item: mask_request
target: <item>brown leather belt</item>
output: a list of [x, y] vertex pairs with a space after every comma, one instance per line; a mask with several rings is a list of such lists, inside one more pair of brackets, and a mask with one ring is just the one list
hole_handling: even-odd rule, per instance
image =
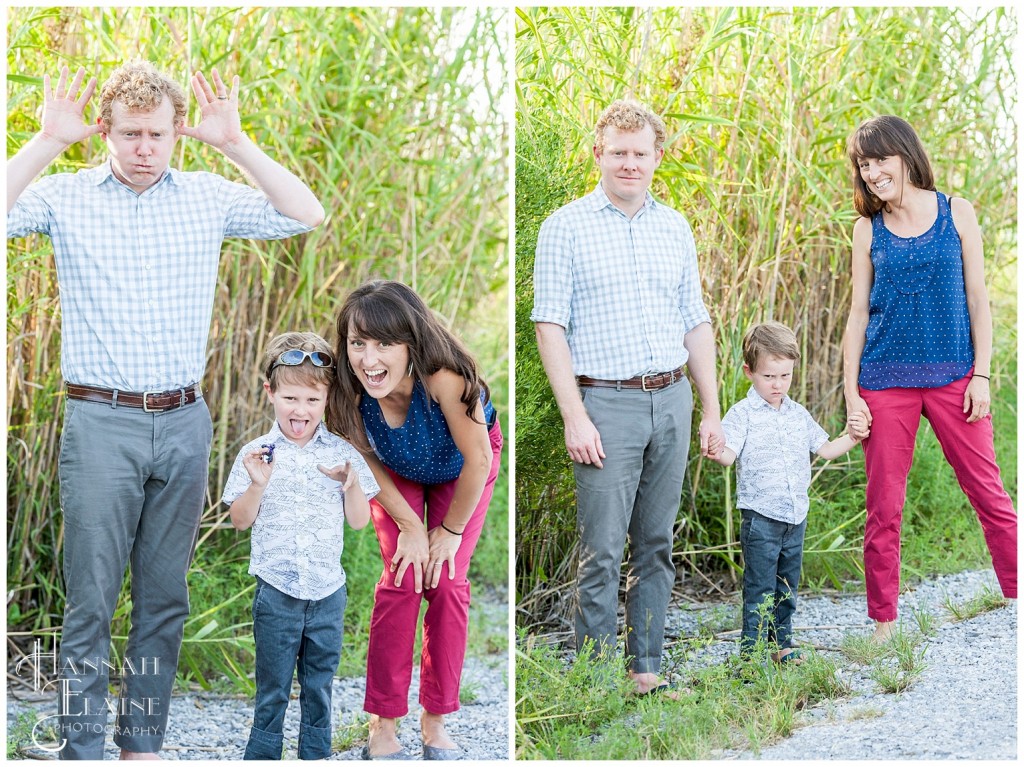
[[194, 402], [202, 396], [200, 384], [192, 384], [184, 388], [160, 392], [134, 392], [113, 390], [83, 385], [66, 384], [67, 398], [111, 404], [114, 408], [122, 406], [142, 409], [147, 412], [163, 412], [173, 410]]
[[596, 379], [585, 376], [576, 376], [578, 386], [587, 387], [625, 389], [640, 389], [646, 391], [657, 391], [683, 379], [685, 367], [681, 366], [675, 370], [661, 373], [653, 373], [622, 380], [610, 380]]

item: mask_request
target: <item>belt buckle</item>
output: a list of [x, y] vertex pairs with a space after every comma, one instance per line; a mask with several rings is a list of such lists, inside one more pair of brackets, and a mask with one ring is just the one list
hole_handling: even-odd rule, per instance
[[150, 409], [148, 406], [148, 396], [153, 395], [157, 395], [161, 392], [151, 391], [144, 391], [142, 397], [142, 405], [144, 412], [163, 412], [161, 408], [156, 408]]
[[658, 374], [643, 374], [641, 377], [641, 387], [644, 392], [653, 391], [656, 389], [648, 389], [647, 384], [647, 377], [654, 377]]

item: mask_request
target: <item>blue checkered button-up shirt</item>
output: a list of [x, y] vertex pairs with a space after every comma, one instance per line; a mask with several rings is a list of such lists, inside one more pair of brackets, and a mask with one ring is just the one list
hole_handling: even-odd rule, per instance
[[710, 318], [702, 299], [694, 239], [684, 216], [648, 195], [643, 208], [631, 219], [611, 203], [600, 184], [593, 192], [557, 210], [542, 224], [536, 251], [532, 321], [557, 324], [565, 328], [575, 374], [610, 380], [627, 379], [637, 375], [674, 370], [686, 362], [688, 354], [683, 344], [685, 334]]
[[139, 195], [116, 179], [108, 163], [75, 173], [58, 173], [44, 177], [25, 190], [7, 217], [8, 237], [19, 237], [35, 232], [50, 235], [57, 265], [62, 317], [61, 369], [67, 382], [128, 391], [158, 391], [182, 387], [202, 379], [222, 241], [228, 237], [278, 239], [307, 231], [311, 228], [278, 212], [260, 191], [208, 172], [182, 172], [170, 169], [152, 186]]

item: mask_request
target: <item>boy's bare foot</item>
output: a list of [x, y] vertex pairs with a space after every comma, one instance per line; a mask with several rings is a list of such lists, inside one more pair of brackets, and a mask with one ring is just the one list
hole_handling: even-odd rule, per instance
[[771, 653], [771, 660], [776, 663], [793, 665], [798, 666], [804, 663], [802, 655], [798, 649], [794, 648], [782, 648], [779, 652]]
[[680, 700], [683, 694], [688, 694], [690, 690], [683, 688], [678, 689], [661, 679], [657, 674], [650, 672], [637, 672], [629, 671], [628, 676], [636, 686], [635, 695], [642, 696], [655, 693], [672, 700]]
[[875, 629], [872, 636], [872, 641], [878, 644], [882, 644], [890, 640], [896, 632], [896, 621], [876, 621], [875, 625]]
[[119, 758], [121, 760], [160, 760], [161, 758], [157, 753], [147, 752], [133, 752], [122, 749]]

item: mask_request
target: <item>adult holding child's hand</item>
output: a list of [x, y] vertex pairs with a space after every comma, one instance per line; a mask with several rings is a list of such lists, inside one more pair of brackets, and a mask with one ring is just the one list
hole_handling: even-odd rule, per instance
[[971, 203], [937, 191], [927, 153], [913, 128], [901, 118], [885, 115], [863, 122], [849, 139], [847, 150], [852, 165], [855, 207], [860, 216], [853, 231], [852, 304], [844, 341], [844, 385], [850, 434], [863, 440], [867, 478], [864, 559], [869, 616], [876, 622], [875, 640], [883, 641], [892, 634], [897, 616], [900, 563], [900, 529], [907, 482], [921, 415], [928, 419], [958, 480], [979, 517], [1002, 591], [1009, 599], [1017, 596], [1016, 512], [1002, 484], [994, 450], [989, 387], [992, 350], [992, 320], [985, 283], [981, 232]]

